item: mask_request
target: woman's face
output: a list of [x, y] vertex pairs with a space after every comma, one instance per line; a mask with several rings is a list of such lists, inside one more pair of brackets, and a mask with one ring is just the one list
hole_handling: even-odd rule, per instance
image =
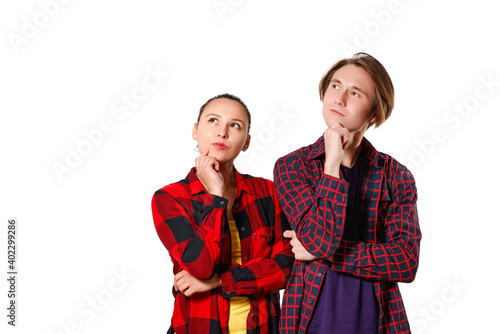
[[357, 132], [366, 131], [371, 123], [375, 123], [375, 115], [372, 111], [372, 104], [374, 100], [375, 92], [375, 86], [369, 74], [363, 69], [355, 65], [349, 64], [338, 69], [333, 75], [329, 86], [324, 95], [323, 102], [323, 116], [328, 127], [330, 127], [337, 123], [339, 123], [351, 132]]
[[220, 162], [226, 162], [234, 160], [242, 150], [247, 150], [250, 140], [250, 135], [248, 135], [249, 121], [245, 109], [239, 102], [225, 98], [218, 98], [208, 103], [200, 116], [199, 122], [195, 124], [192, 135], [193, 139], [197, 140], [200, 152], [204, 152], [209, 151], [208, 155], [213, 157]]

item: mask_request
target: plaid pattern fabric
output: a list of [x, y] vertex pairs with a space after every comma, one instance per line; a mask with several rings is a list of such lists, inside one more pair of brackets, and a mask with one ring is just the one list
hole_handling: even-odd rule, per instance
[[[337, 271], [372, 281], [379, 306], [379, 333], [410, 333], [409, 324], [397, 282], [411, 282], [416, 275], [421, 237], [417, 213], [417, 193], [413, 176], [405, 167], [389, 156], [378, 152], [365, 138], [362, 143], [366, 155], [362, 185], [362, 208], [361, 217], [365, 242], [353, 242], [342, 240], [345, 219], [349, 184], [343, 180], [324, 174], [324, 137], [313, 144], [293, 152], [277, 161], [274, 169], [275, 187], [285, 214], [303, 246], [319, 259], [309, 262], [295, 261], [292, 275], [284, 292], [280, 329], [280, 334], [305, 333], [328, 266]], [[326, 259], [333, 256], [333, 263]]]
[[283, 232], [290, 228], [280, 206], [271, 181], [235, 172], [237, 187], [237, 196], [232, 209], [240, 237], [242, 265], [230, 264], [230, 241], [229, 228], [226, 213], [228, 200], [208, 193], [198, 179], [193, 168], [184, 180], [165, 186], [154, 194], [152, 201], [153, 220], [160, 239], [169, 252], [173, 263], [173, 274], [185, 269], [198, 279], [209, 279], [217, 272], [221, 278], [222, 288], [203, 293], [196, 294], [189, 298], [180, 293], [173, 292], [175, 300], [171, 327], [177, 334], [190, 333], [200, 334], [207, 333], [228, 333], [229, 297], [245, 294], [250, 297], [251, 310], [247, 319], [247, 333], [277, 333], [280, 308], [278, 291], [284, 288], [290, 276], [293, 263], [293, 254], [288, 240], [282, 237]]

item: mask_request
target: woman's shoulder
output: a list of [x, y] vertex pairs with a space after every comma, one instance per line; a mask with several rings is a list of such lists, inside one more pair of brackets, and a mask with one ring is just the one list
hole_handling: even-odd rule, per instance
[[154, 196], [163, 194], [166, 195], [170, 195], [174, 197], [178, 197], [183, 195], [189, 193], [190, 190], [189, 173], [186, 177], [176, 182], [171, 183], [166, 185], [155, 191]]
[[272, 181], [268, 179], [263, 177], [253, 176], [254, 175], [240, 173], [240, 175], [244, 180], [247, 185], [253, 190], [258, 189], [268, 189], [272, 191], [274, 189]]

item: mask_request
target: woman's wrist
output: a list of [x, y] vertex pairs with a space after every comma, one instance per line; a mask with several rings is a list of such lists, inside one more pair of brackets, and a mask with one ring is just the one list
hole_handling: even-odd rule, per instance
[[223, 197], [223, 185], [219, 185], [205, 184], [205, 183], [200, 176], [201, 175], [197, 175], [199, 180], [207, 191], [209, 193], [213, 195], [216, 195], [220, 197]]
[[223, 195], [223, 187], [214, 187], [206, 190], [211, 194], [214, 195], [221, 197], [225, 197]]
[[222, 287], [222, 280], [220, 276], [216, 273], [212, 279], [211, 280], [212, 290], [217, 288]]

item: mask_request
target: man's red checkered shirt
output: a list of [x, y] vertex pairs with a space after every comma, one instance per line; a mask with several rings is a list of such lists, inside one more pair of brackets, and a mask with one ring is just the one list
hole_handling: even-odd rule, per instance
[[[275, 186], [285, 214], [303, 246], [319, 259], [309, 262], [295, 261], [293, 272], [284, 294], [280, 328], [280, 334], [305, 333], [328, 266], [337, 271], [372, 281], [379, 308], [379, 333], [410, 333], [409, 324], [397, 282], [412, 282], [417, 272], [421, 236], [417, 213], [417, 193], [413, 176], [406, 168], [388, 155], [380, 153], [364, 138], [362, 143], [366, 157], [362, 185], [361, 217], [365, 242], [342, 241], [346, 212], [349, 184], [344, 180], [323, 174], [325, 158], [324, 137], [313, 144], [293, 152], [277, 160], [274, 172]], [[333, 255], [333, 263], [326, 259]]]
[[235, 172], [237, 187], [237, 196], [232, 209], [240, 237], [242, 265], [230, 264], [230, 236], [226, 212], [228, 199], [207, 193], [198, 178], [194, 167], [184, 180], [165, 186], [154, 194], [152, 201], [152, 209], [155, 226], [159, 237], [171, 256], [174, 274], [184, 269], [199, 279], [210, 279], [216, 272], [221, 276], [222, 287], [208, 292], [196, 294], [189, 298], [180, 293], [173, 291], [175, 302], [170, 331], [174, 330], [176, 334], [191, 333], [197, 334], [210, 333], [228, 333], [229, 297], [240, 295], [248, 295], [251, 307], [247, 321], [247, 333], [277, 333], [280, 308], [278, 291], [284, 288], [290, 276], [293, 259], [289, 240], [282, 237], [284, 231], [290, 228], [280, 206], [271, 181]]

